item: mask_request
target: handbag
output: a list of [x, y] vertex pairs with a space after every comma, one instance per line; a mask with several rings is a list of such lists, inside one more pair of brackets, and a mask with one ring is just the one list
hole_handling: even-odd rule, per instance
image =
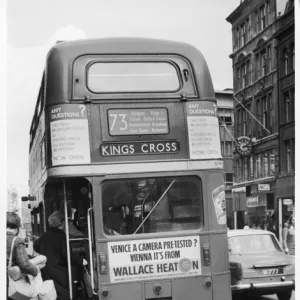
[[[20, 279], [25, 276], [27, 276], [27, 274], [22, 272], [19, 267], [20, 266], [15, 265], [15, 266], [9, 268], [8, 271], [8, 275], [15, 281]], [[44, 268], [46, 264], [47, 259], [46, 256], [40, 255], [37, 256], [29, 260], [34, 266], [39, 266], [40, 269]]]
[[12, 259], [12, 255], [14, 247], [14, 244], [17, 237], [15, 237], [12, 242], [11, 250], [10, 255], [8, 267], [8, 278], [9, 282], [8, 289], [8, 296], [13, 299], [16, 300], [28, 300], [37, 296], [39, 290], [43, 283], [42, 277], [40, 271], [36, 277], [35, 277], [28, 275], [16, 281], [12, 279], [12, 278], [9, 274], [9, 270], [11, 269]]
[[42, 286], [39, 291], [38, 298], [38, 300], [55, 300], [57, 299], [57, 295], [53, 280], [47, 280], [43, 282]]

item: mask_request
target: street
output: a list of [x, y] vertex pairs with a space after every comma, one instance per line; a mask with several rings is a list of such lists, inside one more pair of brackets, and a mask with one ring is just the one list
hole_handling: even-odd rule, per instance
[[[256, 297], [251, 297], [247, 299], [251, 300], [249, 299], [254, 300], [274, 300], [272, 299], [276, 300], [274, 299], [278, 300], [277, 296], [275, 294], [273, 295], [268, 296]], [[294, 290], [292, 296], [290, 300], [295, 300], [295, 292]]]

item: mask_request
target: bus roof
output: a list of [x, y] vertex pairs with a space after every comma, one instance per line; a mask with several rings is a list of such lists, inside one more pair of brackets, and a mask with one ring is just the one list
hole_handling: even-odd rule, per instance
[[192, 65], [196, 79], [199, 96], [200, 99], [215, 99], [213, 86], [209, 70], [205, 60], [200, 51], [194, 47], [186, 43], [171, 41], [146, 38], [105, 38], [101, 39], [91, 39], [59, 42], [51, 48], [48, 54], [46, 66], [46, 95], [49, 91], [51, 95], [51, 104], [59, 103], [64, 99], [70, 99], [70, 93], [72, 83], [70, 70], [72, 70], [73, 63], [79, 57], [85, 55], [153, 55], [178, 55], [188, 60]]

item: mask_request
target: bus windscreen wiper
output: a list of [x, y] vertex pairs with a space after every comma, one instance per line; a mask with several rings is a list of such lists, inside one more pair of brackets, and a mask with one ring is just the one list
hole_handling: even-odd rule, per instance
[[163, 198], [168, 191], [176, 180], [176, 177], [170, 184], [164, 192], [157, 202], [153, 207], [150, 212], [149, 212], [145, 218], [146, 219], [143, 219], [141, 223], [138, 227], [134, 233], [135, 235], [138, 231], [144, 224], [151, 214], [155, 209]]

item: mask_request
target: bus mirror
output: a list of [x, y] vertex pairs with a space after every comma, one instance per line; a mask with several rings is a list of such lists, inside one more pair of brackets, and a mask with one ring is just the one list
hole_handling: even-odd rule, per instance
[[21, 201], [24, 202], [28, 201], [29, 199], [29, 197], [23, 196], [25, 197], [21, 197]]

